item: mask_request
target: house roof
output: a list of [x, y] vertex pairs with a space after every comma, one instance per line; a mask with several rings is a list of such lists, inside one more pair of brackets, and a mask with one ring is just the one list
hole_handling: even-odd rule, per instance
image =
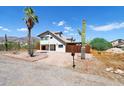
[[119, 42], [117, 43], [112, 46], [118, 47], [124, 45], [124, 40], [122, 39], [117, 39], [110, 42], [113, 43], [117, 41]]
[[120, 43], [118, 44], [119, 46], [124, 45], [124, 43]]
[[111, 41], [111, 43], [117, 41], [124, 41], [124, 39], [118, 39]]
[[38, 35], [38, 37], [41, 37], [45, 35], [50, 34], [55, 38], [61, 42], [65, 44], [68, 43], [75, 43], [77, 42], [73, 42], [69, 40], [68, 40], [62, 36], [58, 36], [57, 34], [62, 32], [57, 32], [47, 31], [45, 32], [44, 32]]

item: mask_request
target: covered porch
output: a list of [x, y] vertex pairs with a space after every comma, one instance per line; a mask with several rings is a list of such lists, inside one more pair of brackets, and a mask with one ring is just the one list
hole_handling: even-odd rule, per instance
[[56, 45], [54, 44], [49, 44], [51, 45], [45, 44], [47, 45], [40, 45], [40, 50], [44, 50], [51, 51], [56, 51]]

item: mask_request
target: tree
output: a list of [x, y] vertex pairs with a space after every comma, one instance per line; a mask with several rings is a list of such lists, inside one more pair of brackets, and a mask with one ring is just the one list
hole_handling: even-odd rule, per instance
[[30, 56], [31, 57], [35, 56], [34, 55], [32, 44], [31, 33], [31, 31], [35, 24], [38, 23], [38, 16], [35, 15], [34, 10], [30, 7], [26, 7], [24, 10], [25, 16], [24, 20], [27, 26], [28, 30], [28, 52]]
[[97, 49], [95, 50], [101, 51], [108, 50], [106, 49], [112, 48], [112, 44], [103, 38], [96, 38], [92, 40], [91, 40], [90, 44], [92, 48], [93, 49]]
[[82, 30], [81, 32], [78, 28], [78, 32], [81, 37], [82, 46], [81, 49], [81, 59], [85, 59], [85, 41], [86, 35], [85, 37], [86, 33], [86, 22], [87, 21], [83, 20], [82, 24], [83, 28], [82, 26]]

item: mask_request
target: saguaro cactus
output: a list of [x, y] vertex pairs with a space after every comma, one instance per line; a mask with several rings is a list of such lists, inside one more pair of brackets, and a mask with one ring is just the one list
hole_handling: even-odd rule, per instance
[[8, 41], [6, 33], [5, 35], [5, 48], [7, 52], [8, 50]]
[[83, 20], [82, 25], [82, 31], [78, 30], [78, 32], [81, 37], [82, 46], [81, 49], [81, 59], [85, 59], [85, 45], [86, 33], [86, 22], [87, 21]]

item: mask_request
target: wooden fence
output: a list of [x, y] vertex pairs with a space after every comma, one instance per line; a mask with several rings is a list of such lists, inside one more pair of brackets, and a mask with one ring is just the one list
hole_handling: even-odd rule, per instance
[[[67, 44], [66, 47], [66, 52], [71, 52], [80, 53], [81, 51], [81, 45], [79, 44]], [[86, 53], [90, 53], [90, 48], [91, 50], [90, 45], [87, 44], [85, 47], [85, 51]]]

